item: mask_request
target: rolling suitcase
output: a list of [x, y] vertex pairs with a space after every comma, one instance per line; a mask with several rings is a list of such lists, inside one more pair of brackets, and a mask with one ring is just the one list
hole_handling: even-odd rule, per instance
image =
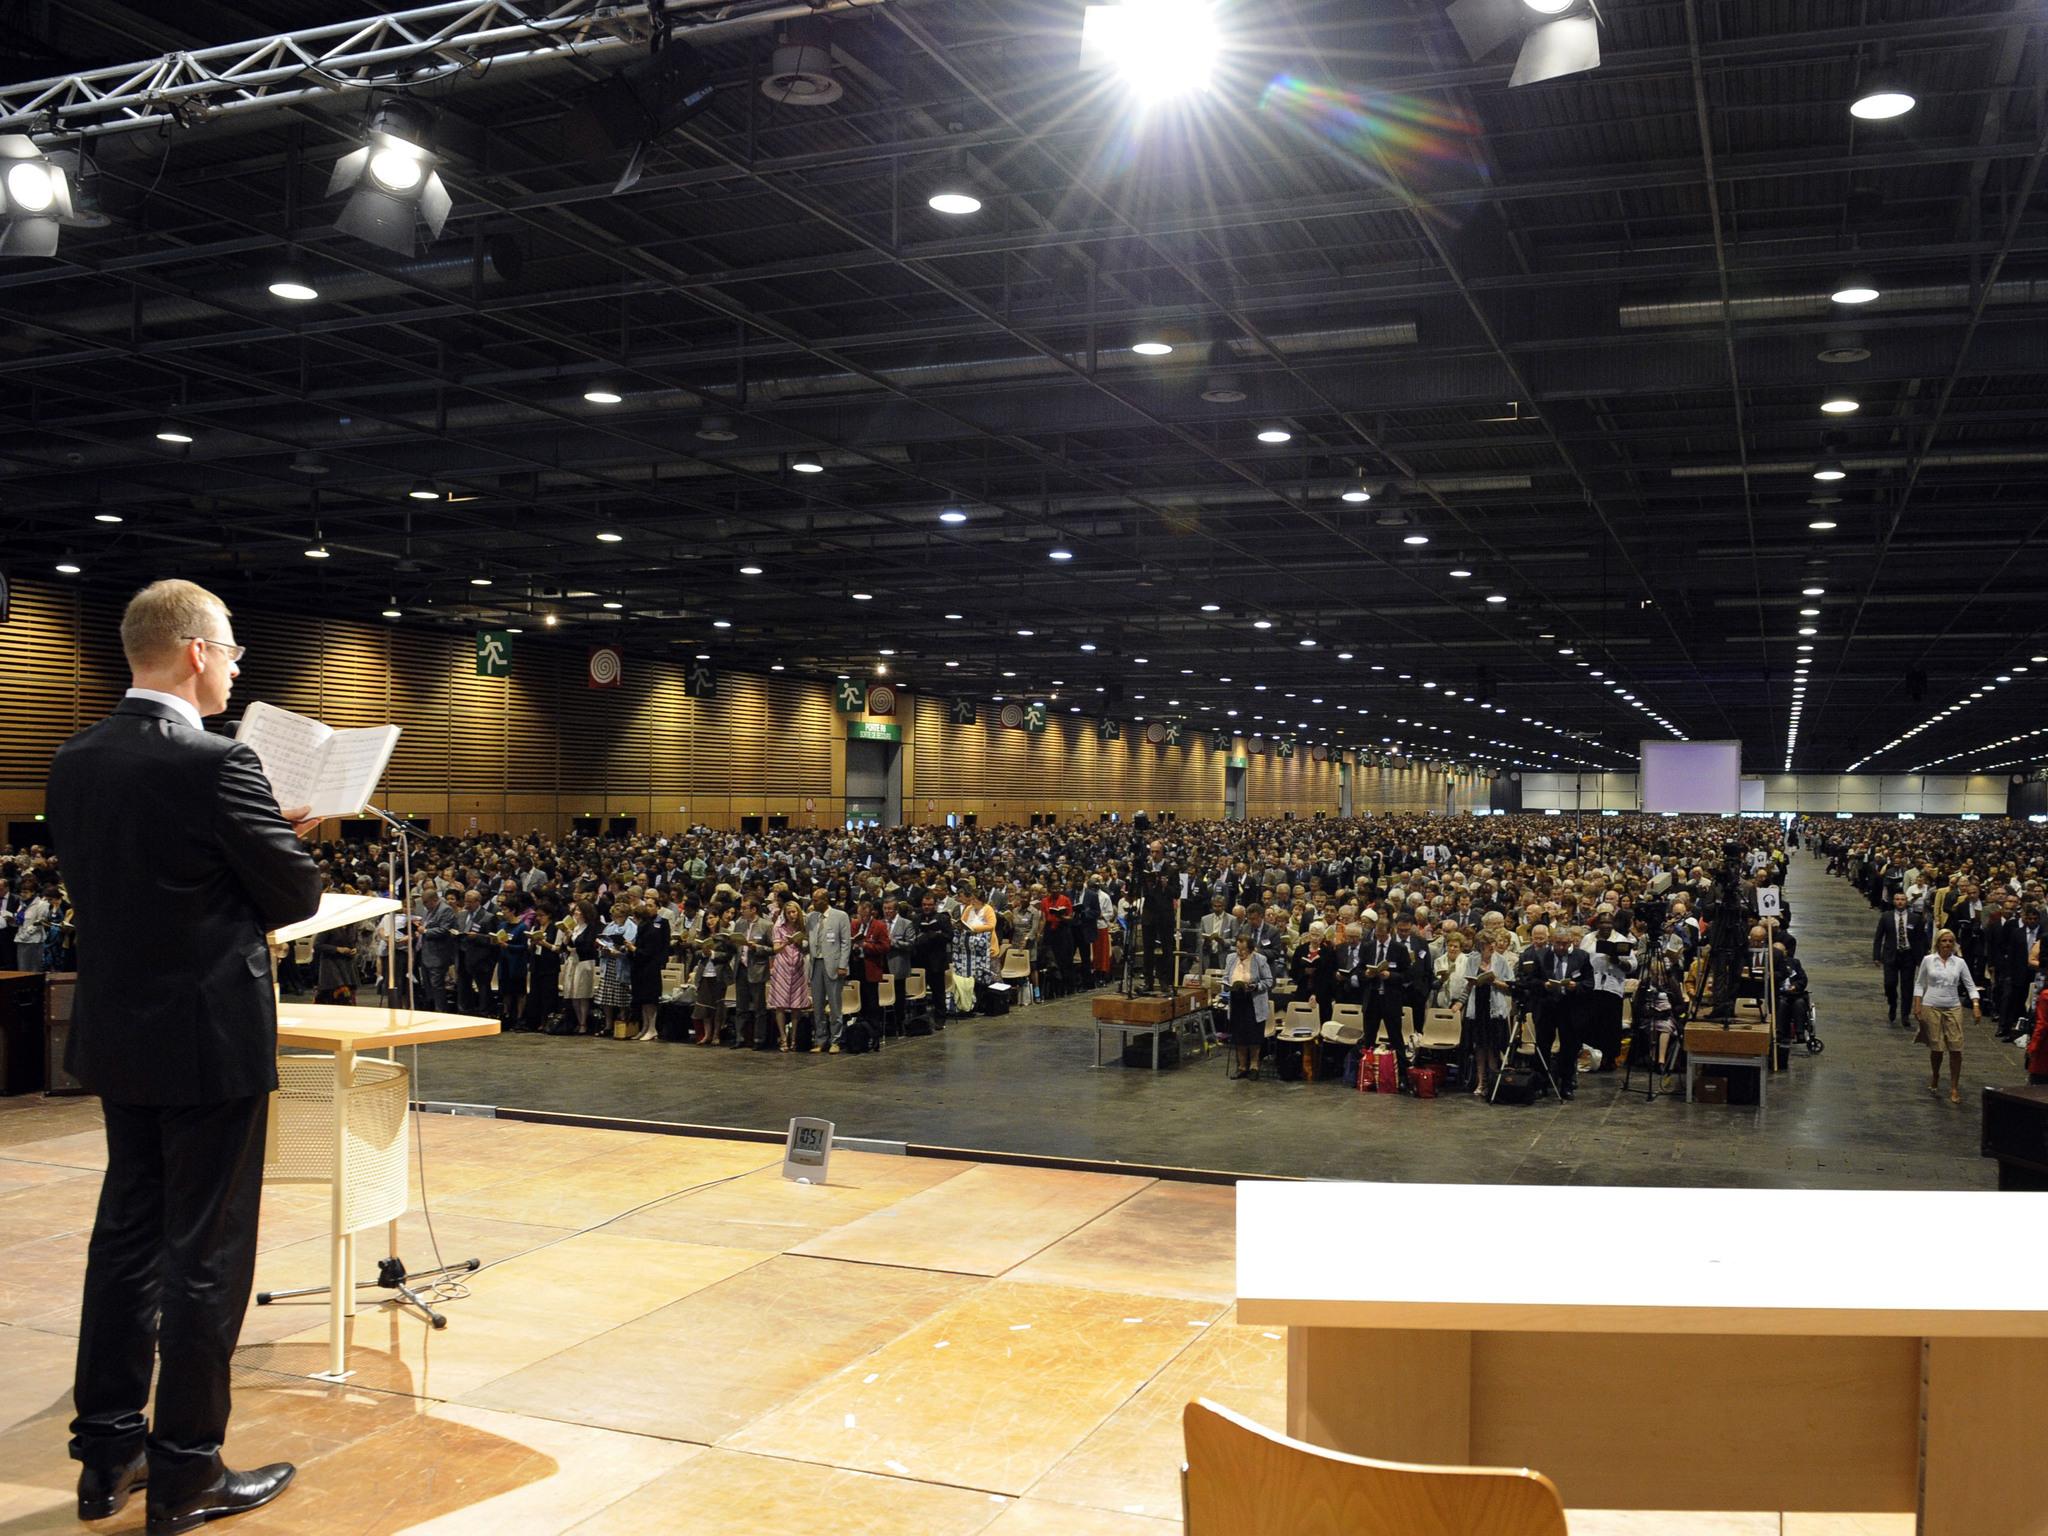
[[1431, 1099], [1436, 1098], [1442, 1085], [1443, 1071], [1440, 1066], [1430, 1064], [1413, 1067], [1409, 1075], [1410, 1085], [1418, 1099]]

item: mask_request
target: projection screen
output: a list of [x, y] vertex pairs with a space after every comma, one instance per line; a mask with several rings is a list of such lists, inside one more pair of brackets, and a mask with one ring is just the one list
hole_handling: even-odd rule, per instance
[[1641, 743], [1641, 807], [1646, 812], [1738, 812], [1741, 808], [1741, 742], [1735, 741], [1675, 742], [1646, 740]]

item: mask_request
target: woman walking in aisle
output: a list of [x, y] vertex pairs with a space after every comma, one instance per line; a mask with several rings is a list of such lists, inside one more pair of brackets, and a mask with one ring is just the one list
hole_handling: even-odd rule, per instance
[[1916, 1038], [1930, 1048], [1931, 1072], [1930, 1091], [1939, 1093], [1942, 1055], [1946, 1049], [1949, 1063], [1950, 1103], [1961, 1103], [1959, 1088], [1963, 1040], [1961, 1010], [1962, 994], [1968, 993], [1973, 1018], [1982, 1020], [1978, 986], [1958, 951], [1954, 933], [1945, 927], [1936, 935], [1934, 949], [1922, 959], [1913, 983], [1913, 1016], [1918, 1026]]

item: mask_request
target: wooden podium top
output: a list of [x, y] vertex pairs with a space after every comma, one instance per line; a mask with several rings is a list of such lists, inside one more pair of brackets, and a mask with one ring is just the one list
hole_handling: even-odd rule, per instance
[[501, 1027], [496, 1020], [463, 1015], [386, 1007], [279, 1003], [277, 1036], [279, 1044], [317, 1050], [358, 1052], [498, 1035]]
[[1243, 1324], [1488, 1331], [1857, 1336], [2048, 1337], [2048, 1302], [2012, 1280], [2039, 1264], [2048, 1193], [1244, 1182], [1237, 1184], [1237, 1315]]

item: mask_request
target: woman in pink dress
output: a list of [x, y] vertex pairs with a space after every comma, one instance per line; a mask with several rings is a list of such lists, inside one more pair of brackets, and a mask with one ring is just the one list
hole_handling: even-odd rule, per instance
[[806, 957], [806, 929], [802, 908], [793, 900], [786, 903], [772, 930], [771, 940], [772, 954], [768, 990], [768, 1006], [775, 1016], [781, 1052], [792, 1052], [798, 1017], [811, 1011], [812, 1003], [808, 983]]

